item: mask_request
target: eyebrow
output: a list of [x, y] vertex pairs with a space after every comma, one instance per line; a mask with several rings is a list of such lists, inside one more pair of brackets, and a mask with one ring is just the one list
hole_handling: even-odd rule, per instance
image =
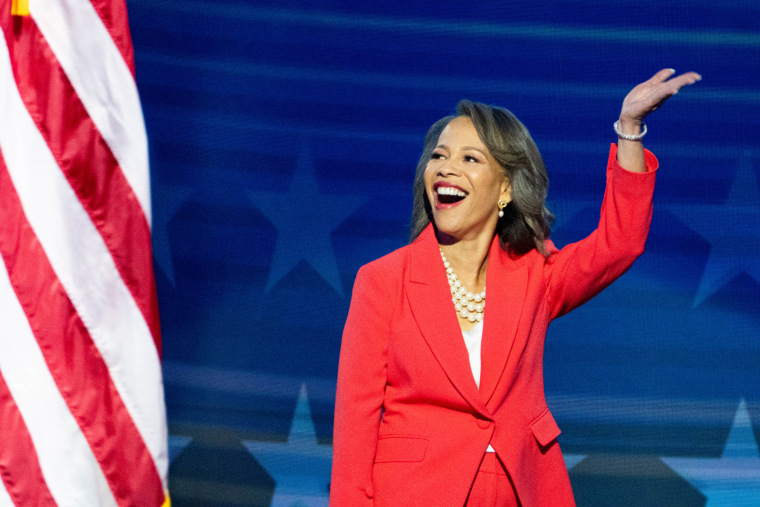
[[[481, 149], [473, 146], [465, 146], [461, 149], [466, 150], [472, 150], [477, 151], [484, 155], [485, 157], [486, 153]], [[436, 148], [440, 148], [447, 149], [448, 151], [449, 147], [444, 144], [440, 144], [435, 147]]]

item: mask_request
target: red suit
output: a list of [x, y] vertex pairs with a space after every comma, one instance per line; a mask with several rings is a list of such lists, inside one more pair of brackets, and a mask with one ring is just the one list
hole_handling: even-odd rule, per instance
[[547, 259], [535, 250], [515, 258], [500, 248], [497, 237], [491, 245], [486, 279], [487, 295], [482, 341], [480, 390], [475, 384], [432, 225], [411, 244], [362, 267], [357, 275], [341, 348], [334, 428], [334, 447], [330, 502], [333, 507], [384, 506], [463, 506], [489, 442], [505, 465], [523, 506], [574, 506], [570, 482], [557, 440], [560, 431], [545, 402], [542, 367], [544, 339], [550, 321], [589, 300], [627, 270], [643, 250], [650, 222], [657, 159], [646, 151], [647, 173], [632, 173], [621, 168], [616, 161], [616, 145], [612, 146], [607, 171], [607, 182], [599, 226], [590, 236], [559, 251], [548, 241], [551, 254]]

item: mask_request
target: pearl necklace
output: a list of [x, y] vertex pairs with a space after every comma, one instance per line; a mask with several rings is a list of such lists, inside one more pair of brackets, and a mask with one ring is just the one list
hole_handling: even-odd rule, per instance
[[466, 319], [470, 322], [481, 322], [483, 319], [486, 292], [484, 287], [483, 291], [475, 295], [470, 291], [459, 281], [450, 264], [443, 252], [439, 247], [444, 266], [446, 270], [448, 281], [452, 295], [452, 300], [459, 316]]

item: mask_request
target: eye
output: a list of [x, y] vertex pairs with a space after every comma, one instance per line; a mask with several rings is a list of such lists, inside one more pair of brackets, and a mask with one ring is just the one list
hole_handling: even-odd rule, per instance
[[431, 160], [440, 160], [445, 159], [445, 155], [443, 153], [436, 151], [434, 151], [431, 155]]
[[464, 157], [464, 161], [468, 162], [479, 163], [480, 161], [478, 158], [471, 155], [465, 155]]

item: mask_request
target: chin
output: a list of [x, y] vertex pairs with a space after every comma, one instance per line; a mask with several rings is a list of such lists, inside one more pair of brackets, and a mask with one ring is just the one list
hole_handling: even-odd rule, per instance
[[450, 224], [442, 223], [438, 222], [434, 222], [434, 226], [439, 236], [442, 235], [448, 236], [457, 239], [463, 236], [464, 232], [466, 232], [457, 227]]

